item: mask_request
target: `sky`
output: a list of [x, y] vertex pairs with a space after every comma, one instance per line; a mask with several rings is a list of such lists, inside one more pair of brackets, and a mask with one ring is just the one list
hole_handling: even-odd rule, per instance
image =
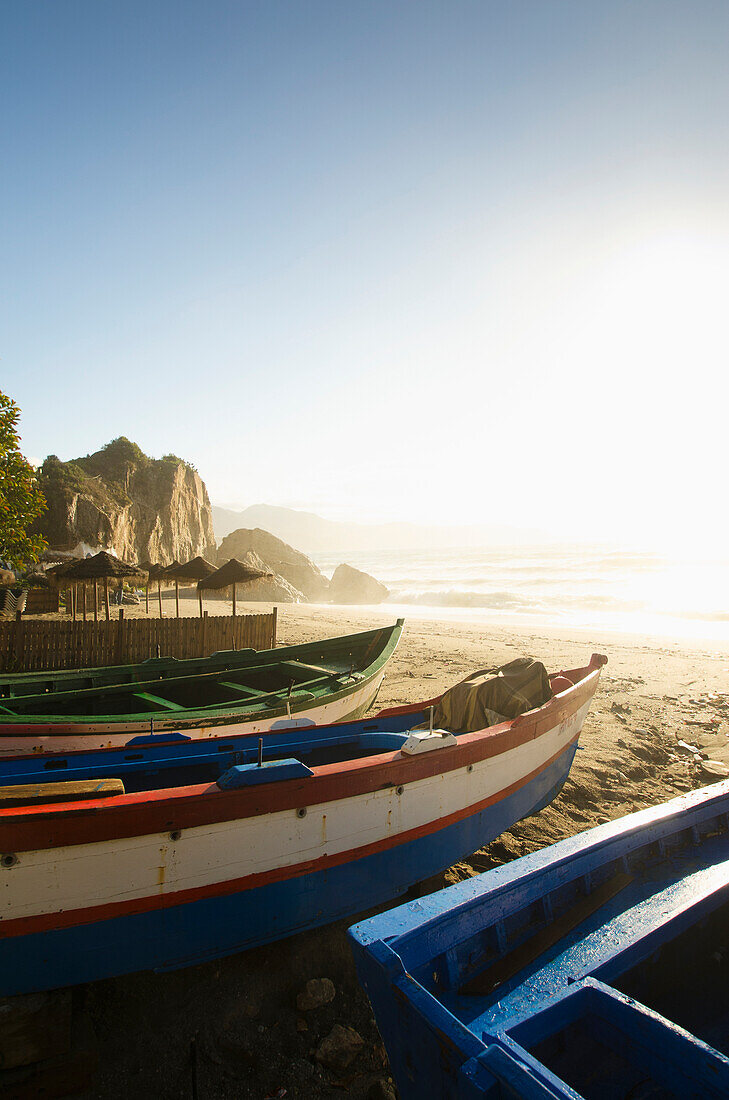
[[179, 453], [197, 466], [215, 503], [237, 508], [259, 502], [311, 510], [336, 520], [509, 524], [630, 545], [726, 550], [729, 220], [729, 4], [704, 0], [532, 0], [205, 2], [26, 0], [0, 5], [0, 385], [21, 406], [23, 450], [35, 462], [51, 452], [72, 459], [125, 434], [151, 454]]

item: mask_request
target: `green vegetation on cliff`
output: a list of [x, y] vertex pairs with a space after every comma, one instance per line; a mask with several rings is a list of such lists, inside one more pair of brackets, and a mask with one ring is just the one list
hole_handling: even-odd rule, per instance
[[[58, 490], [89, 493], [93, 497], [102, 496], [113, 500], [120, 504], [127, 504], [130, 500], [128, 493], [130, 475], [135, 471], [152, 468], [156, 465], [182, 465], [192, 470], [196, 469], [190, 462], [171, 454], [165, 455], [160, 459], [155, 459], [145, 454], [139, 446], [122, 435], [111, 441], [95, 453], [63, 462], [55, 455], [48, 456], [40, 468], [39, 475], [41, 486], [45, 488], [47, 496]], [[99, 478], [104, 482], [103, 489], [99, 482]]]
[[54, 547], [70, 549], [82, 542], [92, 546], [108, 547], [129, 560], [150, 560], [168, 562], [175, 558], [186, 560], [199, 554], [206, 556], [215, 555], [215, 545], [210, 504], [206, 489], [193, 465], [170, 453], [157, 460], [145, 454], [137, 444], [124, 437], [118, 437], [94, 453], [64, 462], [53, 454], [45, 460], [39, 473], [39, 481], [48, 502], [48, 509], [35, 527]]

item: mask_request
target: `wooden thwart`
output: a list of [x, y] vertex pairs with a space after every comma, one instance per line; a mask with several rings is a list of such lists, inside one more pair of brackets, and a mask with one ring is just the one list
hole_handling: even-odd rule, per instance
[[125, 793], [124, 783], [120, 778], [72, 781], [60, 781], [38, 784], [24, 784], [0, 787], [0, 808], [8, 808], [18, 806], [91, 799], [121, 795]]

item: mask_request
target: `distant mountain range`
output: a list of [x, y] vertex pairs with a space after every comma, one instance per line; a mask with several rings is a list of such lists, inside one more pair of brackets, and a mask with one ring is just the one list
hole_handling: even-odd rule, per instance
[[496, 525], [479, 527], [466, 525], [450, 527], [435, 524], [430, 526], [407, 523], [367, 524], [329, 521], [312, 513], [258, 503], [239, 512], [213, 505], [212, 510], [214, 533], [218, 542], [237, 528], [262, 528], [298, 549], [308, 553], [326, 553], [344, 551], [391, 550], [415, 550], [431, 548], [455, 548], [521, 544], [542, 544], [555, 541], [542, 531], [522, 529]]

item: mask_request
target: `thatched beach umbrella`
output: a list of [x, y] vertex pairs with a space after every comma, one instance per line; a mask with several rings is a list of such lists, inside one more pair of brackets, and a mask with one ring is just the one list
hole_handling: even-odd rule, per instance
[[232, 557], [228, 562], [203, 579], [198, 582], [198, 590], [219, 590], [232, 587], [232, 607], [233, 615], [236, 615], [236, 584], [244, 584], [274, 574], [262, 571], [240, 562]]
[[50, 582], [60, 589], [66, 589], [67, 603], [67, 610], [75, 619], [76, 611], [76, 602], [75, 583], [67, 577], [69, 570], [83, 560], [74, 556], [66, 557], [55, 565], [47, 569], [45, 573]]
[[106, 619], [110, 620], [108, 584], [110, 579], [119, 579], [123, 585], [124, 579], [134, 578], [143, 579], [143, 572], [139, 566], [124, 562], [105, 551], [101, 551], [94, 556], [81, 560], [67, 569], [63, 575], [64, 580], [76, 583], [91, 580], [95, 581], [104, 580]]
[[72, 551], [59, 550], [51, 548], [47, 548], [41, 554], [38, 560], [41, 565], [57, 564], [61, 563], [72, 564], [79, 560], [79, 556]]
[[[176, 581], [189, 582], [197, 582], [206, 578], [215, 572], [217, 569], [201, 556], [197, 556], [179, 567], [175, 575]], [[200, 613], [201, 618], [203, 614], [202, 595], [201, 591], [198, 587], [198, 594]]]
[[153, 562], [146, 560], [139, 564], [139, 569], [148, 575], [145, 586], [145, 610], [148, 615], [149, 612], [149, 585], [151, 578], [151, 571], [153, 568]]
[[181, 568], [181, 564], [176, 558], [171, 564], [164, 568], [160, 578], [167, 580], [174, 581], [175, 585], [176, 615], [179, 619], [179, 571]]
[[28, 574], [19, 582], [23, 588], [48, 588], [52, 587], [52, 582], [46, 574], [42, 572], [33, 572]]
[[158, 597], [160, 618], [163, 617], [161, 594], [161, 581], [165, 571], [165, 567], [158, 563], [156, 564], [150, 564], [147, 570], [148, 575], [147, 588], [147, 597], [146, 610], [149, 611], [148, 594], [149, 582], [156, 579], [158, 583]]

